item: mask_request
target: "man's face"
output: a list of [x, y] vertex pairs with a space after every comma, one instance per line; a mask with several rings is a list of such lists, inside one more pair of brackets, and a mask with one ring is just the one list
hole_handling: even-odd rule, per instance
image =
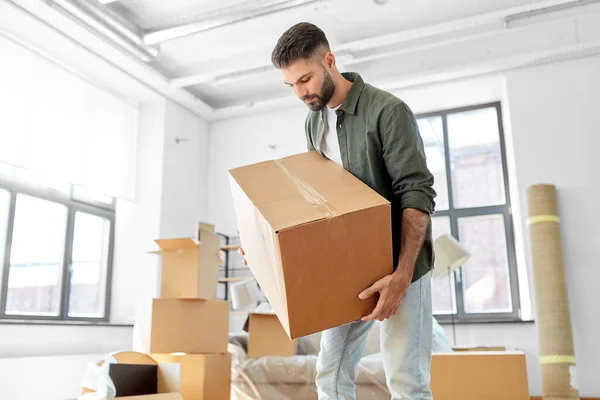
[[300, 60], [295, 62], [288, 67], [282, 69], [284, 81], [288, 86], [294, 89], [296, 96], [306, 104], [313, 111], [318, 111], [324, 108], [331, 99], [335, 89], [335, 85], [330, 74], [321, 62], [314, 60]]

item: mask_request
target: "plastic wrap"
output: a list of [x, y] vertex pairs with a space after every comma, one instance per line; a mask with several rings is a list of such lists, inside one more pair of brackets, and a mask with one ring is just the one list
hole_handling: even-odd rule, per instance
[[[317, 400], [317, 393], [315, 384], [317, 355], [319, 348], [320, 333], [297, 339], [297, 347], [298, 355], [291, 357], [277, 357], [273, 356], [254, 359], [248, 357], [246, 352], [248, 333], [231, 334], [229, 350], [232, 354], [232, 400]], [[357, 367], [356, 380], [356, 390], [357, 398], [363, 400], [389, 400], [390, 396], [386, 384], [382, 358], [379, 347], [379, 326], [377, 322], [369, 334], [363, 355]], [[435, 325], [433, 347], [433, 352], [451, 352], [452, 350], [442, 327], [434, 321]]]
[[[254, 359], [247, 357], [245, 346], [247, 342], [247, 334], [242, 333], [230, 336], [229, 350], [232, 354], [232, 400], [304, 400], [317, 399], [317, 393], [315, 384], [318, 344], [318, 335], [298, 339], [298, 345], [299, 353], [305, 353], [290, 357], [283, 357], [271, 356]], [[364, 356], [359, 363], [356, 376], [357, 392], [358, 398], [368, 400], [389, 399], [389, 393], [386, 386], [381, 354], [375, 353]], [[315, 349], [315, 340], [317, 344]]]

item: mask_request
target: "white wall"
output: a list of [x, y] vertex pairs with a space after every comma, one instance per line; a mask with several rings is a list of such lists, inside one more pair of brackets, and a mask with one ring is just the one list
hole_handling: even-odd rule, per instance
[[215, 122], [210, 125], [209, 155], [208, 202], [208, 214], [209, 218], [220, 232], [231, 235], [236, 235], [237, 231], [228, 177], [228, 171], [233, 168], [269, 159], [282, 157], [306, 151], [304, 131], [304, 122], [306, 115], [306, 108], [300, 104], [298, 107], [247, 117]]
[[[168, 102], [166, 110], [166, 122], [164, 138], [164, 155], [162, 181], [162, 201], [160, 217], [160, 237], [165, 238], [195, 236], [195, 223], [206, 219], [207, 201], [208, 135], [208, 123], [172, 102]], [[176, 137], [182, 140], [177, 144]]]
[[[593, 202], [599, 198], [599, 179], [591, 174], [600, 169], [599, 158], [592, 159], [592, 152], [600, 148], [598, 130], [600, 114], [594, 111], [600, 103], [600, 77], [592, 71], [600, 71], [599, 59], [586, 59], [510, 72], [505, 76], [491, 76], [399, 91], [395, 93], [409, 104], [415, 113], [421, 113], [497, 101], [502, 103], [519, 270], [523, 311], [526, 317], [531, 313], [530, 294], [530, 271], [527, 260], [527, 240], [525, 188], [532, 183], [547, 180], [559, 185], [562, 217], [566, 220], [563, 225], [568, 284], [573, 317], [581, 394], [585, 396], [600, 395], [600, 383], [592, 381], [592, 374], [599, 369], [600, 347], [592, 341], [592, 334], [600, 329], [595, 308], [588, 306], [593, 290], [599, 288], [600, 273], [591, 265], [600, 248], [600, 231], [593, 231], [592, 218], [582, 210], [593, 210]], [[218, 229], [231, 234], [237, 233], [226, 170], [242, 165], [305, 151], [304, 120], [307, 110], [299, 101], [297, 107], [212, 123], [210, 127], [209, 189], [208, 210]], [[513, 324], [483, 324], [461, 325], [456, 328], [458, 345], [485, 344], [503, 345], [524, 351], [527, 355], [529, 386], [532, 395], [542, 395], [536, 327], [533, 323]], [[593, 327], [583, 330], [583, 323], [591, 323]], [[452, 336], [451, 326], [445, 326], [446, 332]], [[582, 139], [577, 144], [570, 140], [575, 137]], [[533, 156], [542, 158], [533, 162]]]
[[576, 355], [578, 377], [582, 396], [600, 396], [600, 383], [597, 378], [600, 367], [600, 346], [598, 342], [600, 327], [597, 295], [600, 288], [600, 270], [597, 263], [600, 258], [600, 239], [599, 218], [596, 211], [600, 194], [600, 156], [600, 112], [600, 56], [507, 73], [506, 80], [514, 142], [514, 155], [519, 178], [519, 191], [522, 208], [526, 209], [526, 190], [530, 185], [538, 183], [550, 183], [557, 186], [566, 282], [569, 299]]
[[[135, 306], [139, 301], [155, 297], [158, 293], [160, 274], [160, 258], [147, 252], [157, 248], [153, 241], [158, 238], [186, 237], [193, 236], [195, 221], [204, 219], [206, 212], [206, 181], [208, 129], [206, 122], [170, 101], [160, 100], [144, 105], [141, 111], [140, 134], [138, 143], [137, 188], [135, 203], [122, 202], [117, 211], [117, 228], [111, 316], [112, 323], [133, 323]], [[176, 144], [175, 137], [187, 139]]]
[[157, 256], [146, 253], [154, 248], [152, 240], [159, 235], [161, 207], [163, 160], [165, 143], [166, 107], [166, 100], [158, 100], [141, 107], [137, 152], [136, 193], [135, 202], [119, 201], [117, 205], [116, 225], [111, 310], [111, 323], [132, 323], [136, 302], [155, 296], [157, 286], [158, 260]]

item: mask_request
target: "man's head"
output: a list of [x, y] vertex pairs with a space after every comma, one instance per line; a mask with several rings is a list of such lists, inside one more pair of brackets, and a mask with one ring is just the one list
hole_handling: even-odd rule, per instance
[[318, 111], [325, 107], [332, 97], [335, 91], [335, 83], [332, 74], [337, 72], [334, 57], [330, 50], [328, 41], [323, 31], [313, 24], [307, 23], [299, 23], [288, 29], [280, 38], [272, 53], [272, 62], [274, 66], [282, 71], [285, 83], [293, 88], [298, 98], [305, 102], [311, 110]]

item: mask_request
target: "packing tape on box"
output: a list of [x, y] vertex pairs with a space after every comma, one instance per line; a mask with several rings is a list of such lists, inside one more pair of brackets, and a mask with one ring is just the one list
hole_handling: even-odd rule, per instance
[[540, 364], [575, 364], [575, 358], [574, 356], [562, 355], [550, 355], [546, 356], [541, 356], [540, 359]]
[[560, 219], [558, 216], [554, 215], [535, 215], [537, 216], [532, 216], [528, 218], [527, 222], [529, 226], [533, 225], [537, 223], [546, 222], [551, 222], [560, 223]]
[[337, 212], [335, 210], [320, 193], [307, 183], [303, 181], [287, 169], [280, 160], [274, 160], [275, 164], [293, 181], [296, 186], [300, 194], [310, 203], [314, 205], [319, 206], [323, 208], [329, 213], [331, 217], [337, 216]]

